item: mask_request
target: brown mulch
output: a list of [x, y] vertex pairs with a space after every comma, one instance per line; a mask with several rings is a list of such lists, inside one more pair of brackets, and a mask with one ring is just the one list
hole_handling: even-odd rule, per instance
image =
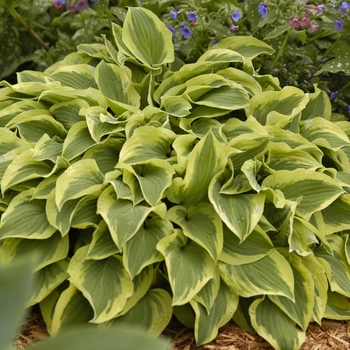
[[[173, 350], [272, 350], [274, 349], [262, 338], [243, 330], [233, 323], [230, 323], [221, 328], [217, 337], [214, 341], [198, 347], [196, 346], [192, 330], [186, 328], [178, 322], [172, 321], [162, 334], [173, 340]], [[326, 349], [341, 350], [350, 350], [350, 321], [341, 321], [323, 320], [322, 326], [312, 323], [307, 330], [307, 338], [301, 349], [306, 350], [322, 350]], [[14, 344], [19, 349], [24, 349], [38, 341], [48, 337], [44, 323], [38, 310], [34, 310], [25, 323]]]

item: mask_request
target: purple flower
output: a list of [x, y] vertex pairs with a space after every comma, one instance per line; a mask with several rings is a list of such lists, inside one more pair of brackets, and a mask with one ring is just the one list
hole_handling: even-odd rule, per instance
[[215, 39], [215, 40], [211, 42], [211, 44], [212, 46], [219, 42], [219, 39]]
[[232, 14], [232, 18], [234, 22], [238, 22], [242, 16], [242, 15], [239, 11], [235, 10]]
[[173, 36], [175, 32], [175, 30], [172, 26], [168, 25], [166, 26], [172, 33]]
[[350, 112], [350, 105], [347, 106], [348, 112], [349, 114]]
[[264, 3], [260, 3], [258, 6], [258, 13], [262, 16], [260, 17], [265, 18], [267, 16], [268, 12], [267, 5]]
[[341, 22], [337, 20], [336, 20], [332, 23], [334, 24], [334, 28], [338, 30], [338, 31], [342, 31], [343, 27], [343, 26], [342, 22]]
[[324, 5], [322, 4], [320, 5], [315, 6], [315, 8], [319, 14], [322, 14], [324, 11]]
[[342, 13], [346, 13], [347, 9], [349, 9], [350, 8], [350, 4], [346, 2], [342, 2], [342, 3], [339, 8], [339, 11]]
[[77, 10], [82, 10], [88, 7], [89, 7], [88, 0], [81, 0], [76, 6]]
[[188, 16], [188, 20], [191, 21], [192, 21], [196, 22], [198, 18], [195, 12], [191, 12], [186, 16]]
[[311, 33], [315, 32], [316, 28], [317, 30], [318, 25], [312, 24], [311, 24], [309, 28], [310, 30], [310, 32], [313, 32]]
[[331, 100], [335, 99], [338, 93], [338, 91], [334, 91], [336, 92], [331, 92], [330, 94], [330, 98]]
[[187, 39], [192, 35], [192, 31], [185, 25], [182, 23], [178, 26], [180, 26], [180, 29], [181, 33], [185, 39]]
[[173, 20], [177, 19], [177, 17], [178, 13], [174, 11], [171, 10], [170, 13], [170, 15]]
[[98, 4], [99, 2], [99, 0], [89, 0], [92, 2]]
[[66, 9], [71, 11], [74, 12], [78, 10], [76, 6], [73, 4], [68, 4], [66, 7]]
[[310, 18], [306, 17], [303, 17], [301, 21], [301, 26], [305, 27], [309, 25], [308, 24], [310, 23]]
[[239, 29], [239, 26], [237, 26], [232, 23], [231, 23], [229, 27], [228, 33], [229, 33], [234, 30]]

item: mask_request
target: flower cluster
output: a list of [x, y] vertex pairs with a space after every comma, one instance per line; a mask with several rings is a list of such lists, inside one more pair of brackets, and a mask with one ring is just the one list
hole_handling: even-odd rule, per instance
[[[195, 11], [191, 11], [186, 14], [180, 10], [177, 11], [171, 10], [169, 11], [170, 19], [177, 22], [171, 24], [173, 25], [168, 24], [167, 27], [175, 36], [176, 29], [179, 28], [181, 34], [184, 39], [190, 38], [194, 34], [190, 27], [195, 27], [197, 23], [198, 19], [198, 15]], [[239, 28], [239, 26], [234, 24], [238, 22], [242, 17], [242, 13], [236, 10], [235, 10], [227, 20], [229, 29], [228, 28], [228, 33]]]
[[350, 10], [350, 3], [346, 2], [342, 2], [338, 9], [342, 15], [341, 21], [339, 20], [334, 20], [333, 25], [334, 23], [334, 28], [338, 30], [338, 31], [342, 31], [343, 29], [343, 22], [346, 14], [349, 14]]
[[[63, 9], [64, 5], [66, 5], [66, 10], [72, 11], [73, 12], [85, 9], [85, 8], [89, 7], [89, 3], [88, 0], [81, 0], [75, 3], [66, 3], [66, 0], [52, 0], [53, 3], [55, 7], [61, 10]], [[99, 0], [90, 0], [91, 3], [99, 3]]]

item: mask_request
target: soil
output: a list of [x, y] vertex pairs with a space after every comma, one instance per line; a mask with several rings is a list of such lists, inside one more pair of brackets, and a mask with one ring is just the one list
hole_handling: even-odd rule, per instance
[[[173, 350], [270, 350], [274, 350], [265, 340], [257, 335], [254, 335], [240, 328], [233, 323], [229, 323], [220, 329], [218, 335], [215, 340], [207, 344], [197, 347], [194, 338], [193, 331], [185, 327], [174, 319], [164, 331], [163, 335], [173, 340]], [[304, 350], [323, 350], [327, 349], [340, 350], [350, 350], [350, 321], [343, 321], [323, 320], [322, 325], [311, 323], [307, 331], [307, 338], [301, 349]], [[17, 349], [28, 349], [31, 345], [48, 337], [45, 324], [38, 310], [34, 309], [30, 316], [26, 321], [14, 344]]]

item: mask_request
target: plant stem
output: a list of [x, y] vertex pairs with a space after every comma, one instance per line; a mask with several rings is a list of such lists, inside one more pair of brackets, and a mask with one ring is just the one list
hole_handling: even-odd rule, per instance
[[87, 40], [88, 37], [88, 32], [84, 18], [82, 14], [82, 11], [79, 11], [80, 16], [82, 21], [83, 26], [86, 37]]
[[293, 28], [291, 27], [288, 31], [282, 44], [274, 60], [273, 61], [273, 62], [275, 65], [278, 61], [283, 52], [283, 51], [285, 48], [289, 38], [292, 30]]
[[350, 85], [350, 80], [349, 82], [342, 86], [338, 91], [339, 92], [341, 92], [347, 89]]
[[36, 33], [28, 24], [18, 12], [13, 8], [8, 8], [9, 13], [11, 14], [13, 18], [25, 27], [33, 37], [44, 49], [48, 51], [49, 49], [49, 47]]

